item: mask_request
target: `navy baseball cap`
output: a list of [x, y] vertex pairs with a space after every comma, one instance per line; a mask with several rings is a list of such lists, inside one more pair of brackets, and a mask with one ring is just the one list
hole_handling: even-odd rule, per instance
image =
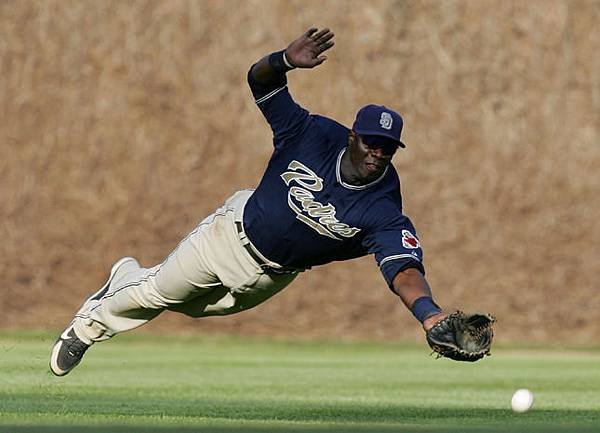
[[369, 104], [361, 108], [357, 113], [355, 121], [352, 128], [357, 134], [368, 136], [377, 136], [386, 137], [397, 142], [399, 147], [406, 148], [405, 144], [401, 140], [401, 133], [403, 126], [403, 119], [398, 113], [384, 106], [380, 105]]

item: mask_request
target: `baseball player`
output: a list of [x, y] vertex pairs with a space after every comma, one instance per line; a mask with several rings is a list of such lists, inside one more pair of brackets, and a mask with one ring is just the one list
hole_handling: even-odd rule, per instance
[[273, 153], [257, 189], [238, 191], [194, 229], [160, 265], [143, 269], [134, 258], [127, 257], [115, 262], [105, 286], [87, 299], [53, 346], [50, 362], [51, 371], [59, 376], [69, 373], [80, 361], [88, 348], [117, 334], [141, 326], [167, 309], [195, 317], [233, 314], [253, 307], [271, 297], [292, 282], [298, 274], [316, 266], [339, 260], [346, 260], [372, 254], [389, 287], [422, 324], [426, 332], [446, 316], [434, 301], [424, 274], [421, 246], [412, 223], [403, 213], [399, 177], [390, 160], [398, 149], [406, 146], [401, 140], [403, 118], [393, 110], [381, 105], [367, 105], [358, 111], [351, 129], [329, 118], [309, 113], [292, 99], [287, 86], [286, 73], [294, 69], [312, 69], [327, 60], [323, 54], [334, 45], [332, 31], [311, 28], [283, 50], [269, 54], [252, 66], [248, 74], [248, 80], [255, 102], [273, 131]]

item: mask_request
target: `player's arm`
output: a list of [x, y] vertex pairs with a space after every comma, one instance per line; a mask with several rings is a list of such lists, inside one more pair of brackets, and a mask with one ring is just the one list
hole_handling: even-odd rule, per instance
[[393, 202], [380, 201], [379, 206], [374, 213], [378, 218], [371, 223], [372, 229], [362, 242], [369, 252], [374, 254], [378, 265], [391, 291], [398, 295], [404, 304], [422, 324], [426, 331], [445, 316], [441, 308], [434, 302], [431, 289], [425, 277], [425, 269], [423, 265], [423, 252], [413, 224], [408, 217], [402, 214], [399, 208], [401, 204], [401, 198], [398, 187], [398, 195]]
[[431, 327], [445, 316], [442, 310], [433, 300], [431, 290], [429, 285], [421, 271], [415, 268], [410, 267], [396, 274], [392, 281], [392, 289], [401, 299], [408, 309], [412, 311], [415, 316], [423, 325], [425, 331], [429, 330]]
[[288, 91], [286, 73], [295, 68], [313, 68], [324, 62], [327, 57], [321, 54], [333, 46], [333, 33], [326, 29], [319, 31], [313, 27], [288, 45], [286, 49], [272, 53], [264, 57], [251, 67], [248, 73], [248, 82], [256, 103], [273, 131], [275, 147], [293, 144], [302, 135], [309, 123], [309, 113], [295, 102]]

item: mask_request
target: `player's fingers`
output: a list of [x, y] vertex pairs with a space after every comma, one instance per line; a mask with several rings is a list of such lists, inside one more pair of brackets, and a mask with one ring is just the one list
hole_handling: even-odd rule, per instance
[[321, 52], [323, 52], [331, 48], [334, 44], [334, 42], [333, 41], [329, 41], [319, 46], [320, 53]]
[[311, 38], [312, 39], [316, 42], [318, 42], [320, 38], [321, 38], [326, 34], [330, 32], [331, 31], [327, 28], [321, 30], [315, 34], [312, 35]]
[[334, 33], [332, 32], [328, 32], [328, 33], [320, 37], [317, 41], [317, 43], [322, 44], [326, 43], [328, 41], [334, 37]]
[[305, 34], [306, 37], [309, 38], [313, 38], [313, 36], [312, 36], [318, 29], [314, 27], [311, 27]]
[[319, 45], [319, 52], [321, 53], [328, 50], [329, 48], [333, 47], [334, 44], [332, 40], [321, 45]]

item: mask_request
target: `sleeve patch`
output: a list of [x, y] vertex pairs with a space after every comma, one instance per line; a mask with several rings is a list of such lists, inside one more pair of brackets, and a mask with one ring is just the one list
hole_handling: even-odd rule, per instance
[[403, 231], [402, 229], [402, 243], [405, 248], [410, 249], [416, 249], [420, 247], [420, 244], [418, 239], [408, 230], [404, 229]]

